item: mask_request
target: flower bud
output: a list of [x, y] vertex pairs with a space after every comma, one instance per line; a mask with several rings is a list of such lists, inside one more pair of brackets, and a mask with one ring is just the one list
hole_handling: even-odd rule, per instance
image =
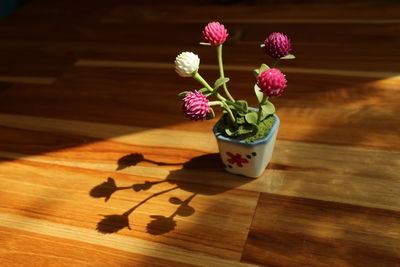
[[175, 60], [175, 71], [182, 77], [190, 77], [194, 72], [198, 70], [199, 67], [200, 59], [197, 55], [191, 52], [183, 52], [177, 56]]
[[212, 46], [217, 46], [223, 43], [226, 39], [228, 35], [227, 31], [223, 24], [221, 24], [218, 22], [209, 22], [205, 27], [202, 33], [203, 33], [203, 37], [205, 41], [209, 42]]
[[200, 92], [195, 91], [187, 94], [186, 95], [182, 100], [182, 107], [183, 111], [188, 118], [196, 121], [205, 119], [210, 109], [209, 102], [202, 92]]
[[274, 32], [268, 36], [264, 42], [265, 48], [266, 53], [273, 58], [277, 59], [286, 56], [290, 54], [291, 48], [291, 43], [288, 37], [282, 33]]
[[260, 89], [261, 92], [268, 96], [279, 96], [282, 94], [283, 90], [286, 86], [287, 81], [284, 74], [278, 69], [274, 68], [272, 68], [262, 72], [258, 77], [257, 84]]

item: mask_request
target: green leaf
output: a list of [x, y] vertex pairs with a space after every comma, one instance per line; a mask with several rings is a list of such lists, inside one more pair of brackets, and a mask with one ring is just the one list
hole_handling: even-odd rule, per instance
[[255, 112], [249, 112], [251, 113], [247, 113], [245, 117], [246, 121], [250, 124], [256, 125], [257, 123], [257, 113]]
[[246, 101], [244, 100], [239, 100], [234, 102], [228, 101], [227, 101], [230, 107], [235, 110], [239, 113], [243, 114], [244, 115], [246, 114], [248, 109], [248, 105]]
[[263, 104], [262, 104], [261, 121], [263, 120], [267, 117], [271, 115], [275, 112], [275, 108], [273, 104], [269, 101], [267, 101]]
[[247, 127], [243, 126], [241, 127], [240, 127], [236, 133], [236, 135], [239, 135], [248, 134], [252, 132], [253, 132], [253, 128], [251, 127]]
[[291, 54], [288, 55], [280, 58], [281, 59], [295, 59], [295, 56]]
[[244, 116], [242, 117], [237, 117], [236, 122], [239, 126], [240, 125], [246, 123], [245, 117]]
[[245, 111], [242, 111], [240, 110], [236, 113], [239, 113], [237, 114], [243, 117], [249, 112]]
[[210, 107], [209, 110], [209, 112], [206, 117], [206, 120], [210, 120], [214, 118], [215, 118], [215, 114], [213, 108]]
[[211, 43], [201, 42], [198, 44], [206, 46], [211, 46]]
[[260, 90], [260, 89], [257, 84], [255, 84], [254, 89], [254, 91], [257, 97], [258, 101], [258, 103], [262, 103], [261, 102], [263, 98], [263, 94]]
[[225, 131], [228, 136], [232, 136], [236, 134], [237, 132], [238, 131], [233, 131], [229, 128], [226, 128]]
[[262, 64], [259, 70], [259, 74], [260, 73], [266, 70], [270, 69], [270, 67], [268, 65], [264, 64]]
[[273, 104], [269, 101], [267, 100], [266, 102], [262, 104], [262, 108], [264, 112], [265, 112], [269, 115], [273, 114], [275, 112], [275, 108]]
[[198, 90], [198, 92], [201, 92], [207, 97], [213, 93], [208, 89], [206, 88], [200, 88], [202, 89]]
[[213, 88], [216, 89], [218, 88], [229, 81], [231, 79], [224, 77], [223, 79], [222, 77], [220, 78], [219, 79], [215, 81]]
[[237, 100], [235, 103], [235, 104], [240, 106], [242, 110], [243, 110], [247, 111], [248, 107], [248, 103], [244, 100]]
[[184, 91], [178, 94], [179, 98], [183, 99], [186, 95], [187, 94], [191, 92], [188, 91]]
[[255, 69], [253, 70], [253, 74], [255, 77], [257, 79], [261, 72], [265, 71], [266, 70], [270, 69], [268, 65], [264, 64], [262, 64], [259, 69]]
[[253, 74], [255, 77], [257, 79], [260, 73], [259, 69], [254, 69], [253, 72]]
[[259, 126], [257, 124], [253, 124], [252, 127], [252, 131], [254, 134], [254, 135], [258, 133], [259, 129]]
[[204, 95], [213, 93], [208, 89], [206, 88], [200, 88], [202, 89], [198, 90], [198, 92], [202, 92]]

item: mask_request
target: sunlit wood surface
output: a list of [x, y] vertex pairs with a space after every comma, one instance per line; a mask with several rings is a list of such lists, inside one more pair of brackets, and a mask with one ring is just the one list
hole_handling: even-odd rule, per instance
[[[270, 4], [261, 0], [257, 6], [250, 1], [229, 6], [219, 6], [210, 1], [180, 4], [167, 1], [137, 4], [132, 1], [69, 1], [34, 0], [0, 23], [0, 266], [9, 266], [351, 266], [400, 266], [400, 15], [400, 6], [392, 1], [372, 1], [341, 4]], [[173, 60], [180, 51], [194, 51], [201, 56], [201, 71], [208, 80], [216, 80], [215, 54], [212, 48], [199, 46], [201, 28], [210, 20], [224, 21], [230, 32], [230, 39], [223, 51], [232, 93], [254, 105], [252, 69], [269, 60], [258, 46], [269, 32], [280, 31], [290, 35], [297, 60], [280, 63], [290, 83], [283, 96], [274, 100], [282, 123], [272, 161], [262, 177], [254, 180], [225, 173], [220, 163], [211, 129], [215, 121], [190, 122], [182, 115], [176, 93], [183, 90], [199, 88], [194, 80], [178, 77], [173, 70]]]

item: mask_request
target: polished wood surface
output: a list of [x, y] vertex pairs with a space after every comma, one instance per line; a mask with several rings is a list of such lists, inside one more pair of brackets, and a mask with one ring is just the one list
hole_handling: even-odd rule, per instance
[[[0, 190], [0, 266], [332, 266], [400, 266], [400, 73], [400, 6], [391, 1], [324, 4], [270, 4], [261, 1], [256, 5], [247, 2], [218, 7], [212, 0], [189, 3], [155, 1], [147, 4], [123, 0], [107, 1], [86, 0], [76, 4], [69, 1], [34, 0], [0, 22]], [[255, 105], [252, 86], [254, 79], [250, 70], [268, 60], [258, 46], [271, 31], [283, 31], [291, 37], [297, 60], [280, 63], [290, 84], [283, 96], [274, 100], [281, 123], [273, 158], [264, 174], [259, 179], [250, 179], [226, 173], [220, 163], [217, 146], [211, 130], [215, 121], [190, 122], [182, 115], [176, 94], [182, 90], [199, 88], [195, 81], [177, 76], [173, 70], [173, 60], [180, 51], [194, 51], [201, 56], [201, 72], [209, 81], [217, 78], [214, 49], [199, 46], [201, 28], [209, 21], [217, 19], [224, 22], [230, 31], [230, 39], [224, 48], [226, 71], [233, 94]]]

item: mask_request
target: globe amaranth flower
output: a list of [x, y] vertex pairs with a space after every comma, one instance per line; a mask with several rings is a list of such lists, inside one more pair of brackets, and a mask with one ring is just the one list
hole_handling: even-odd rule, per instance
[[286, 35], [276, 32], [274, 32], [268, 36], [264, 42], [265, 47], [264, 47], [267, 54], [273, 58], [277, 59], [286, 56], [290, 54], [291, 48], [291, 43], [289, 39]]
[[195, 54], [191, 52], [182, 52], [176, 57], [175, 62], [175, 70], [180, 76], [185, 77], [190, 77], [194, 72], [198, 70], [200, 62], [200, 58]]
[[261, 92], [268, 96], [280, 96], [286, 86], [287, 82], [285, 76], [280, 70], [275, 68], [270, 68], [272, 69], [264, 70], [258, 77], [257, 84], [260, 89]]
[[203, 37], [205, 41], [209, 42], [212, 46], [217, 46], [223, 43], [226, 39], [228, 35], [227, 31], [223, 24], [221, 24], [218, 22], [209, 22], [205, 27], [202, 33], [203, 33]]
[[201, 92], [194, 91], [187, 94], [185, 96], [182, 100], [182, 107], [183, 111], [188, 118], [196, 121], [205, 119], [210, 109], [209, 103], [205, 95]]

